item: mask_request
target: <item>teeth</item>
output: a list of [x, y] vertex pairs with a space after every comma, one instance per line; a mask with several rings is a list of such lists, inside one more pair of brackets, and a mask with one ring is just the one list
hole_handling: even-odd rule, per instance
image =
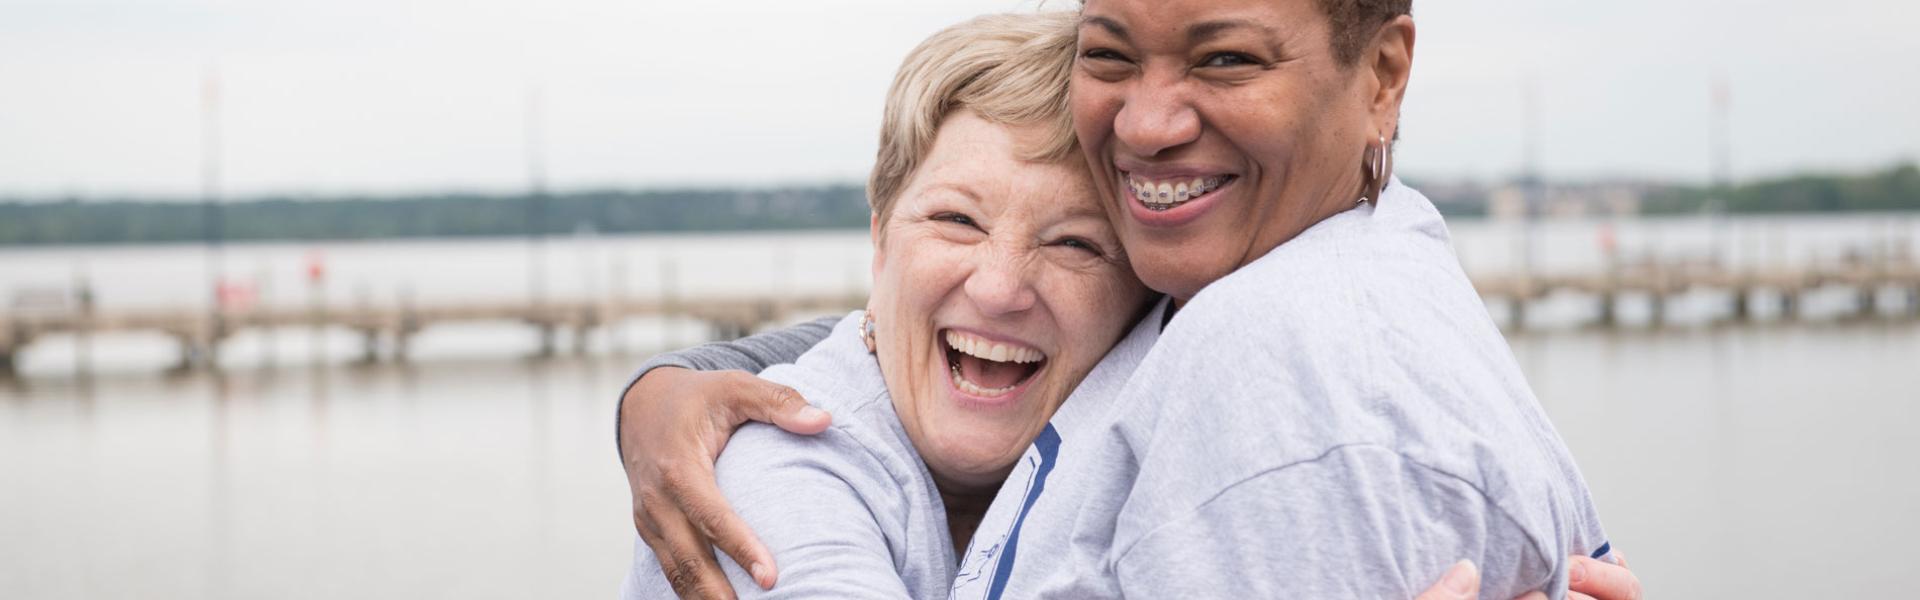
[[1136, 199], [1154, 210], [1166, 210], [1215, 190], [1228, 180], [1229, 176], [1196, 177], [1189, 180], [1173, 182], [1154, 182], [1136, 178], [1123, 174], [1124, 182]]
[[1003, 395], [1013, 390], [1018, 384], [1013, 385], [1002, 388], [984, 388], [964, 378], [961, 374], [959, 367], [955, 365], [951, 370], [952, 381], [956, 388], [966, 393], [978, 396], [991, 397]]
[[946, 336], [947, 343], [956, 350], [964, 354], [996, 362], [1031, 363], [1040, 362], [1045, 356], [1038, 349], [997, 343], [963, 334], [957, 331], [948, 330]]

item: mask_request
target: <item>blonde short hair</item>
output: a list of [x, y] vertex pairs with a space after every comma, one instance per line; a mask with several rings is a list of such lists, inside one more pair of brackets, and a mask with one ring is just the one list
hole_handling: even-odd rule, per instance
[[970, 110], [988, 121], [1004, 125], [1039, 127], [1038, 135], [1021, 138], [1030, 142], [1021, 159], [1052, 162], [1068, 159], [1077, 150], [1066, 92], [1076, 45], [1077, 12], [1054, 11], [1033, 13], [985, 15], [942, 30], [921, 43], [904, 59], [888, 94], [877, 157], [869, 179], [868, 198], [874, 214], [882, 223], [931, 147], [941, 123], [956, 111]]

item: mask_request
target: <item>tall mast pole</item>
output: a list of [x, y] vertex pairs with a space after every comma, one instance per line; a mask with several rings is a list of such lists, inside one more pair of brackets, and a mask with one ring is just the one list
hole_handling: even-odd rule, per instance
[[545, 302], [546, 288], [544, 239], [546, 234], [548, 205], [544, 150], [542, 88], [536, 82], [527, 89], [525, 122], [526, 154], [529, 187], [526, 211], [527, 230], [529, 238], [529, 264], [528, 279], [529, 301], [538, 310]]
[[221, 105], [221, 83], [217, 66], [209, 65], [203, 75], [202, 98], [202, 163], [200, 189], [203, 211], [203, 232], [207, 248], [206, 253], [210, 318], [214, 331], [208, 331], [207, 361], [214, 361], [213, 351], [217, 344], [223, 311], [221, 289], [224, 282], [223, 239], [223, 222], [220, 179], [221, 175], [222, 147], [220, 111]]

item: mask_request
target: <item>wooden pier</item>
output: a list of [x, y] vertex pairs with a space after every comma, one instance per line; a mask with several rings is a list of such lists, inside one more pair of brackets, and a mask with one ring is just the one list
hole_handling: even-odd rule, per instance
[[268, 308], [217, 311], [205, 309], [95, 310], [85, 302], [76, 307], [52, 310], [14, 310], [0, 326], [0, 376], [14, 373], [17, 355], [36, 339], [59, 334], [73, 335], [85, 340], [96, 334], [126, 332], [159, 332], [178, 340], [181, 350], [180, 368], [208, 368], [217, 365], [220, 343], [239, 331], [251, 329], [348, 329], [361, 335], [364, 361], [372, 362], [384, 357], [405, 361], [411, 339], [425, 328], [442, 324], [501, 322], [523, 323], [540, 332], [540, 355], [552, 355], [560, 331], [569, 331], [577, 352], [582, 352], [591, 331], [629, 319], [643, 317], [696, 320], [708, 324], [713, 339], [731, 339], [745, 335], [760, 326], [808, 314], [833, 314], [864, 306], [866, 295], [862, 293], [797, 295], [789, 297], [725, 297], [651, 300], [628, 302], [508, 302], [417, 305], [402, 303], [393, 305], [321, 306], [300, 309]]
[[[561, 332], [569, 333], [576, 352], [582, 352], [590, 332], [632, 318], [686, 319], [707, 323], [713, 339], [734, 339], [765, 325], [804, 315], [838, 313], [864, 305], [865, 292], [835, 294], [797, 294], [786, 297], [663, 298], [617, 302], [549, 301], [508, 301], [418, 305], [404, 301], [388, 305], [329, 306], [317, 302], [306, 308], [261, 308], [216, 311], [203, 308], [97, 310], [83, 293], [78, 304], [25, 310], [15, 306], [0, 324], [0, 377], [14, 372], [19, 353], [35, 340], [54, 335], [73, 335], [84, 344], [95, 334], [144, 331], [162, 333], [179, 341], [181, 369], [217, 366], [221, 342], [242, 330], [347, 329], [362, 337], [363, 361], [406, 360], [411, 339], [424, 329], [442, 324], [504, 322], [525, 324], [539, 332], [539, 354], [553, 355]], [[1709, 264], [1669, 263], [1614, 266], [1595, 273], [1474, 276], [1474, 283], [1484, 299], [1506, 306], [1505, 326], [1511, 330], [1534, 328], [1527, 315], [1531, 307], [1553, 296], [1579, 295], [1597, 304], [1587, 325], [1603, 327], [1627, 326], [1618, 317], [1623, 298], [1644, 298], [1649, 308], [1646, 326], [1660, 327], [1668, 323], [1667, 303], [1683, 295], [1705, 291], [1727, 297], [1727, 311], [1718, 319], [1740, 323], [1756, 319], [1755, 302], [1772, 301], [1772, 320], [1801, 320], [1805, 295], [1837, 288], [1852, 291], [1856, 315], [1870, 317], [1888, 312], [1879, 303], [1885, 291], [1905, 296], [1898, 313], [1920, 318], [1920, 264], [1904, 259], [1854, 262], [1819, 267], [1740, 270]]]
[[1907, 316], [1920, 318], [1920, 265], [1908, 260], [1884, 260], [1869, 262], [1859, 261], [1816, 267], [1759, 269], [1733, 269], [1710, 263], [1652, 263], [1611, 267], [1596, 273], [1557, 275], [1513, 275], [1474, 277], [1474, 284], [1484, 299], [1499, 300], [1508, 307], [1507, 325], [1511, 330], [1528, 328], [1529, 307], [1551, 296], [1569, 294], [1585, 296], [1597, 302], [1593, 325], [1610, 327], [1619, 324], [1620, 299], [1632, 296], [1646, 298], [1649, 308], [1648, 325], [1666, 325], [1669, 301], [1683, 295], [1701, 291], [1723, 294], [1729, 303], [1725, 319], [1738, 323], [1755, 319], [1755, 303], [1766, 297], [1777, 303], [1773, 312], [1780, 320], [1796, 320], [1805, 317], [1803, 298], [1812, 293], [1839, 288], [1852, 291], [1856, 299], [1853, 306], [1856, 316], [1871, 317], [1883, 312], [1879, 301], [1884, 291], [1896, 291], [1905, 297], [1900, 309]]

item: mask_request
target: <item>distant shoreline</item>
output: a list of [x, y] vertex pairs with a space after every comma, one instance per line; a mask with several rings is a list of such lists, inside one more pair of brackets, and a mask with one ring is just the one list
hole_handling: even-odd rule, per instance
[[[82, 245], [200, 244], [213, 240], [229, 242], [344, 242], [377, 240], [494, 238], [532, 235], [568, 236], [580, 231], [600, 234], [860, 230], [868, 226], [868, 207], [862, 186], [845, 184], [771, 189], [609, 190], [569, 192], [548, 195], [422, 194], [395, 197], [251, 198], [217, 204], [139, 199], [0, 199], [0, 247], [40, 247]], [[1870, 173], [1849, 175], [1802, 175], [1750, 182], [1726, 188], [1635, 182], [1564, 184], [1452, 184], [1416, 180], [1410, 183], [1428, 194], [1450, 219], [1467, 219], [1529, 211], [1544, 215], [1682, 216], [1721, 212], [1728, 214], [1817, 214], [1920, 211], [1920, 168], [1908, 163]]]

